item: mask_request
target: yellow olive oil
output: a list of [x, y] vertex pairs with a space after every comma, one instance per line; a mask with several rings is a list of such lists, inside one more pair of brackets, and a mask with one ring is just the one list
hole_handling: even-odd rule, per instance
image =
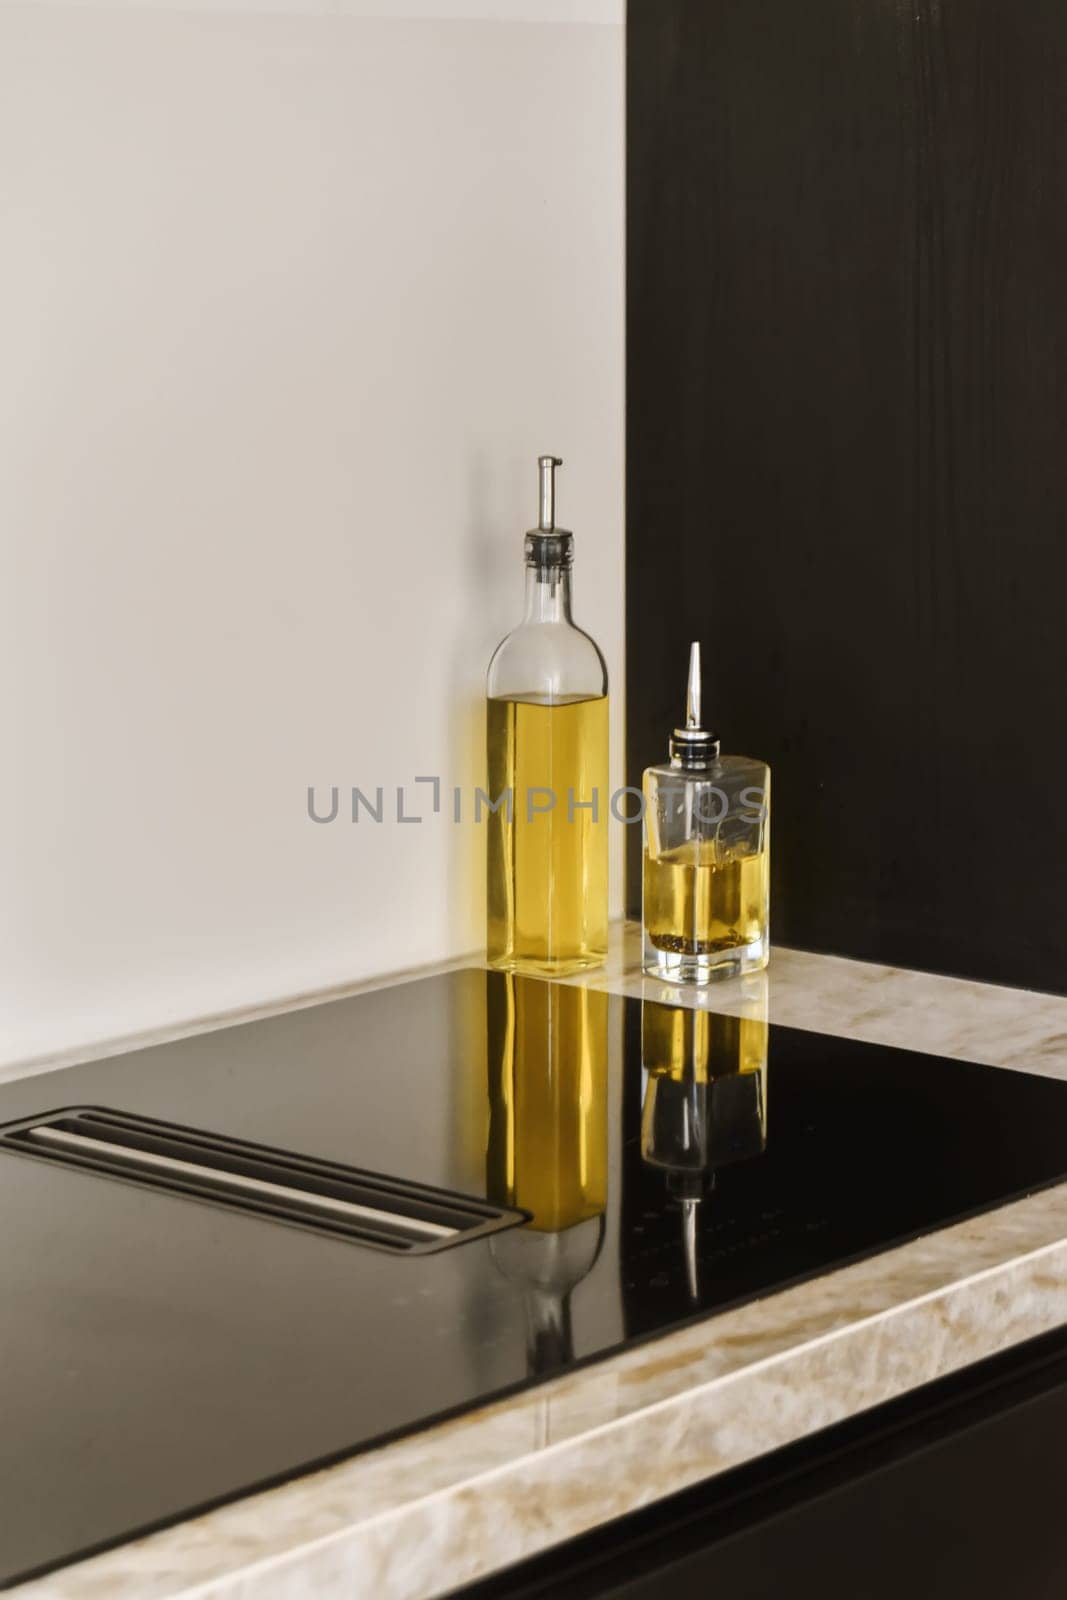
[[646, 851], [644, 862], [644, 917], [647, 939], [659, 950], [690, 955], [709, 955], [748, 945], [765, 937], [769, 857], [766, 848], [750, 855], [720, 857], [714, 840], [692, 838], [656, 856]]
[[609, 795], [608, 782], [608, 697], [604, 696], [488, 697], [487, 706], [489, 799], [495, 809], [488, 810], [488, 961], [495, 968], [551, 976], [572, 973], [602, 964], [607, 952]]

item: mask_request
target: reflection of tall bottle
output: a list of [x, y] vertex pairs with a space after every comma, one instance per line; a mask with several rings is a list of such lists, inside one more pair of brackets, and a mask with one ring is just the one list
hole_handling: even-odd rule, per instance
[[493, 1237], [490, 1246], [500, 1272], [522, 1286], [528, 1326], [528, 1358], [531, 1372], [548, 1371], [571, 1358], [570, 1295], [593, 1266], [602, 1243], [607, 1177], [607, 1105], [608, 995], [580, 988], [525, 980], [512, 975], [489, 974], [487, 1011], [489, 1040], [490, 1120], [487, 1160], [487, 1194], [492, 1200], [531, 1212], [530, 1224]]
[[508, 974], [489, 978], [488, 1015], [490, 1084], [489, 1196], [497, 1202], [531, 1211], [533, 1229], [556, 1232], [605, 1211], [608, 995], [583, 988], [521, 980]]
[[689, 1007], [673, 1007], [646, 1000], [642, 1007], [642, 1063], [644, 1079], [641, 1137], [642, 1157], [647, 1164], [665, 1170], [668, 1190], [680, 1205], [689, 1294], [694, 1301], [699, 1297], [697, 1234], [700, 1204], [717, 1168], [756, 1157], [766, 1148], [768, 1027], [764, 1016], [726, 1016]]

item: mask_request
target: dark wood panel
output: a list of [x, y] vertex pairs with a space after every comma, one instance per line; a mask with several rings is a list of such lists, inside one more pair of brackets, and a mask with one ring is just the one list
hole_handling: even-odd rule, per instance
[[[1061, 812], [1067, 781], [1063, 705], [1067, 654], [1067, 4], [1041, 0], [630, 0], [628, 59], [628, 782], [662, 752], [678, 707], [689, 638], [706, 642], [707, 699], [727, 748], [769, 759], [774, 775], [772, 932], [783, 943], [1037, 987], [1067, 990], [1067, 858]], [[636, 830], [631, 830], [630, 907], [639, 905]]]

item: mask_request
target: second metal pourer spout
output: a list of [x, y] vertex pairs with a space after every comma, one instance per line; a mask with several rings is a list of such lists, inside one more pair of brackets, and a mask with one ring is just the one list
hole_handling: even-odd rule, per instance
[[719, 755], [719, 742], [716, 735], [702, 727], [702, 683], [701, 650], [699, 641], [692, 641], [690, 650], [684, 727], [676, 727], [669, 744], [671, 762], [686, 768], [698, 768], [710, 765]]
[[701, 654], [699, 641], [693, 641], [691, 645], [686, 704], [686, 729], [699, 729], [701, 725]]

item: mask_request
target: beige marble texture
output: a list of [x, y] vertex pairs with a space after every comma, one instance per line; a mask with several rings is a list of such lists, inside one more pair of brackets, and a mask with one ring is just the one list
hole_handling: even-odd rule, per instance
[[767, 973], [694, 988], [668, 985], [640, 974], [640, 926], [627, 924], [615, 930], [607, 963], [603, 971], [581, 980], [614, 992], [735, 1015], [762, 1014], [774, 1023], [1057, 1077], [1067, 1077], [1067, 997], [776, 947]]
[[[427, 1600], [601, 1523], [1067, 1321], [1067, 1188], [1065, 1184], [664, 1336], [524, 1393], [75, 1565], [12, 1591], [25, 1600], [328, 1600], [334, 1596]], [[634, 930], [616, 937], [608, 969], [591, 980], [599, 987], [728, 1012], [769, 1014], [772, 1021], [1067, 1077], [1067, 1000], [796, 952], [776, 950], [769, 975], [685, 993], [635, 975]]]

